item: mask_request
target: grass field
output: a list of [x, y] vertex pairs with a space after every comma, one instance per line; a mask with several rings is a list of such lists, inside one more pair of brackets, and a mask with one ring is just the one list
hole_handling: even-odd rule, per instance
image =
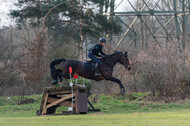
[[[27, 96], [34, 98], [35, 102], [30, 104], [16, 105], [17, 97], [12, 97], [8, 99], [5, 97], [0, 97], [0, 126], [30, 126], [28, 125], [37, 126], [63, 126], [68, 125], [73, 126], [77, 125], [78, 126], [113, 126], [111, 125], [118, 126], [190, 126], [190, 104], [188, 103], [179, 104], [175, 103], [167, 104], [161, 104], [135, 100], [131, 102], [126, 95], [126, 97], [116, 96], [106, 96], [104, 95], [99, 97], [97, 103], [93, 103], [96, 107], [101, 109], [101, 112], [93, 113], [89, 113], [85, 115], [72, 115], [40, 116], [36, 116], [36, 110], [39, 110], [41, 97], [40, 95]], [[59, 114], [63, 108], [57, 109]], [[138, 94], [138, 96], [142, 94]]]
[[4, 117], [0, 118], [0, 125], [3, 126], [8, 126], [12, 125], [15, 126], [27, 126], [31, 125], [36, 126], [60, 126], [71, 125], [76, 126], [74, 125], [81, 126], [108, 126], [112, 125], [119, 126], [189, 126], [190, 124], [190, 110], [180, 110], [182, 111], [172, 112], [160, 112], [140, 113], [131, 113], [123, 114], [125, 113], [117, 114], [107, 114], [99, 113], [99, 115], [95, 114], [81, 115], [74, 115], [54, 116], [50, 116], [30, 117], [24, 117], [26, 116], [20, 117]]

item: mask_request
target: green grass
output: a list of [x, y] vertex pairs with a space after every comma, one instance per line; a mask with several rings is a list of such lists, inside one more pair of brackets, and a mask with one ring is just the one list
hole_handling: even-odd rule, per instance
[[50, 116], [30, 117], [16, 117], [0, 118], [0, 125], [3, 126], [7, 126], [11, 125], [16, 126], [30, 126], [28, 125], [37, 126], [62, 126], [66, 125], [79, 126], [188, 126], [190, 123], [190, 119], [189, 121], [190, 115], [190, 110], [186, 111], [182, 110], [184, 111], [170, 112], [161, 112], [141, 113], [131, 113], [123, 114], [125, 113], [119, 114], [113, 114], [93, 115], [78, 115]]
[[12, 97], [0, 97], [0, 118], [3, 117], [25, 117], [25, 116], [27, 117], [36, 116], [36, 110], [39, 110], [41, 101], [41, 97], [43, 96], [40, 95], [33, 95], [29, 96], [26, 96], [25, 99], [28, 98], [33, 98], [35, 100], [34, 103], [28, 104], [19, 105], [17, 104], [20, 97], [16, 96]]
[[[95, 107], [101, 109], [101, 112], [97, 113], [91, 112], [85, 115], [73, 115], [51, 116], [36, 116], [36, 111], [39, 110], [41, 101], [41, 95], [33, 95], [31, 96], [27, 96], [24, 98], [32, 98], [36, 101], [34, 103], [21, 105], [17, 105], [18, 97], [13, 97], [9, 98], [5, 97], [0, 97], [0, 126], [29, 126], [27, 125], [42, 126], [77, 125], [81, 126], [106, 125], [118, 125], [125, 126], [123, 125], [150, 126], [156, 125], [161, 126], [175, 126], [173, 125], [185, 126], [190, 124], [190, 103], [176, 104], [178, 103], [162, 104], [151, 102], [147, 102], [143, 100], [136, 100], [130, 101], [128, 95], [122, 96], [111, 96], [101, 95], [97, 98], [96, 103], [93, 103]], [[141, 97], [147, 94], [143, 93], [132, 94], [136, 97]], [[57, 110], [57, 114], [68, 108], [66, 108], [62, 107]]]
[[[142, 101], [136, 100], [129, 100], [129, 96], [128, 95], [122, 96], [107, 96], [103, 95], [98, 98], [98, 102], [94, 105], [98, 108], [101, 108], [102, 111], [108, 113], [120, 113], [125, 112], [123, 113], [140, 112], [149, 112], [166, 111], [164, 110], [170, 111], [184, 109], [190, 109], [190, 103], [186, 102], [188, 103], [179, 104], [175, 103], [166, 104], [162, 104], [154, 102], [148, 102], [141, 100]], [[133, 96], [138, 97], [136, 98], [141, 97], [146, 94], [138, 93], [137, 94], [133, 94]]]

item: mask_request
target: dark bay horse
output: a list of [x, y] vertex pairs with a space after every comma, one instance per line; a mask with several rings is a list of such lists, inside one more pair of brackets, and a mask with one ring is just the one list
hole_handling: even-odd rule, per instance
[[101, 76], [95, 77], [94, 74], [95, 73], [94, 69], [92, 70], [86, 69], [86, 67], [87, 63], [79, 61], [73, 60], [57, 59], [51, 62], [50, 66], [51, 70], [52, 77], [54, 79], [58, 78], [53, 75], [55, 74], [52, 74], [55, 70], [55, 69], [57, 70], [54, 66], [61, 63], [61, 66], [59, 70], [59, 75], [57, 75], [61, 78], [62, 77], [68, 79], [70, 78], [69, 71], [69, 67], [72, 67], [72, 73], [71, 75], [72, 77], [77, 74], [78, 75], [85, 78], [98, 81], [103, 79], [111, 81], [116, 82], [119, 84], [121, 90], [121, 94], [125, 94], [125, 89], [123, 85], [120, 80], [112, 76], [113, 71], [113, 67], [114, 67], [116, 63], [120, 63], [128, 70], [130, 70], [129, 64], [130, 65], [127, 52], [124, 53], [120, 52], [114, 52], [113, 54], [109, 55], [108, 56], [101, 59], [102, 63], [100, 66], [100, 70]]

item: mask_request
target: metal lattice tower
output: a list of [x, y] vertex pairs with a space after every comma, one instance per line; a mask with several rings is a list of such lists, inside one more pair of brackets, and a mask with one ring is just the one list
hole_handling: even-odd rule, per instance
[[138, 38], [138, 36], [141, 36], [141, 40], [138, 41], [142, 41], [142, 48], [146, 48], [147, 40], [148, 42], [151, 37], [151, 41], [155, 42], [161, 46], [163, 46], [163, 43], [167, 43], [169, 41], [178, 41], [180, 46], [181, 51], [189, 46], [188, 40], [189, 41], [190, 30], [189, 21], [190, 4], [190, 0], [136, 0], [125, 0], [129, 3], [130, 7], [130, 11], [120, 12], [114, 12], [114, 15], [119, 17], [121, 22], [127, 27], [127, 28], [120, 40], [116, 45], [117, 48], [122, 42], [126, 36], [133, 36], [130, 40], [129, 45], [128, 43], [128, 48], [134, 43], [135, 43]]

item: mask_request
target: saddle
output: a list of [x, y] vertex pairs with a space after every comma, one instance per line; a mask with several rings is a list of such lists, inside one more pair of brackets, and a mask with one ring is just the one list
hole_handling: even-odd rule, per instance
[[[102, 62], [100, 63], [104, 63], [106, 61], [107, 57], [101, 57], [103, 58], [97, 58]], [[93, 60], [88, 58], [88, 59], [85, 60], [85, 63], [95, 63]]]
[[[84, 68], [87, 70], [94, 71], [95, 69], [95, 62], [91, 59], [86, 59], [84, 63]], [[105, 63], [106, 57], [102, 57], [104, 58], [97, 58], [101, 61], [100, 66]]]
[[91, 71], [94, 71], [95, 69], [95, 62], [94, 62], [91, 60], [85, 60], [84, 64], [83, 62], [84, 69]]
[[91, 59], [87, 59], [86, 58], [85, 63], [96, 63]]

